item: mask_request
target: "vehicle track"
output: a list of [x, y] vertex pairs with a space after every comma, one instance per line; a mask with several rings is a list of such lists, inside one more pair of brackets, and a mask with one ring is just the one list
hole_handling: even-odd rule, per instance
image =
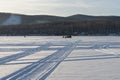
[[46, 44], [37, 48], [32, 48], [31, 50], [31, 48], [26, 50], [23, 52], [9, 56], [8, 56], [1, 58], [0, 59], [0, 65], [4, 64], [11, 61], [16, 60], [16, 59], [24, 57], [35, 53], [48, 48], [51, 44], [52, 43], [46, 43]]
[[74, 49], [78, 43], [80, 41], [77, 41], [67, 46], [62, 49], [60, 49], [56, 52], [36, 62], [30, 65], [26, 66], [26, 67], [11, 74], [3, 78], [0, 79], [3, 80], [42, 80], [46, 79], [49, 75], [51, 73], [52, 73], [55, 68], [69, 55]]

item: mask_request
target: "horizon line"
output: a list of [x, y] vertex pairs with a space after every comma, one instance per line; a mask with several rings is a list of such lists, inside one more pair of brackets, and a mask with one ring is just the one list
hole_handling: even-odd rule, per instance
[[20, 13], [14, 12], [16, 13], [12, 12], [0, 12], [0, 13], [11, 14], [21, 15], [32, 16], [38, 16], [36, 15], [40, 16], [39, 15], [49, 16], [53, 16], [66, 17], [77, 15], [90, 16], [96, 16], [97, 17], [98, 16], [120, 16], [120, 15], [113, 15], [107, 14], [109, 15], [104, 14], [104, 15], [103, 14], [99, 15], [101, 14], [97, 15], [90, 14], [78, 13], [74, 14], [76, 13], [68, 15], [66, 15], [63, 16], [63, 15], [50, 14], [32, 14]]

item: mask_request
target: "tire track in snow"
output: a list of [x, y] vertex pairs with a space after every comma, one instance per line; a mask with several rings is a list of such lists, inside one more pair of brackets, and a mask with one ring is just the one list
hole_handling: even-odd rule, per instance
[[1, 79], [4, 80], [45, 80], [54, 70], [70, 53], [75, 49], [76, 45], [79, 41], [76, 42], [71, 44], [70, 45], [65, 47], [66, 48], [60, 49], [56, 52], [38, 61], [37, 62], [30, 65], [26, 67], [11, 74]]
[[6, 63], [17, 59], [20, 58], [33, 54], [37, 52], [48, 48], [51, 44], [52, 43], [46, 43], [46, 44], [37, 48], [35, 48], [31, 49], [31, 48], [26, 50], [23, 52], [9, 56], [8, 56], [1, 58], [0, 59], [0, 65], [1, 65]]
[[[97, 58], [99, 59], [103, 59], [107, 58], [105, 59], [110, 58], [120, 58], [120, 54], [118, 54], [113, 51], [108, 51], [107, 48], [111, 49], [110, 48], [109, 46], [112, 44], [108, 43], [110, 44], [106, 43], [100, 43], [102, 44], [97, 44], [93, 46], [93, 49], [98, 52], [103, 53], [108, 55], [108, 57]], [[116, 47], [111, 47], [114, 48]]]

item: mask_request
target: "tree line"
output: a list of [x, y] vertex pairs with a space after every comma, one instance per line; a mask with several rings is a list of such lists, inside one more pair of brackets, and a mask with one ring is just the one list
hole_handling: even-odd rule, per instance
[[68, 34], [73, 35], [112, 35], [110, 34], [115, 35], [120, 35], [120, 21], [103, 20], [95, 20], [93, 21], [57, 21], [46, 23], [34, 24], [18, 25], [2, 26], [0, 26], [0, 35], [70, 35]]

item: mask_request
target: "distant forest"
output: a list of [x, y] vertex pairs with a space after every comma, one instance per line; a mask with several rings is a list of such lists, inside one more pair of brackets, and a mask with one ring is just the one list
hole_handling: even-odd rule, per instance
[[68, 34], [73, 35], [120, 35], [120, 21], [103, 20], [102, 20], [95, 20], [91, 21], [57, 21], [46, 23], [33, 24], [19, 25], [4, 26], [0, 26], [0, 35], [70, 35]]

